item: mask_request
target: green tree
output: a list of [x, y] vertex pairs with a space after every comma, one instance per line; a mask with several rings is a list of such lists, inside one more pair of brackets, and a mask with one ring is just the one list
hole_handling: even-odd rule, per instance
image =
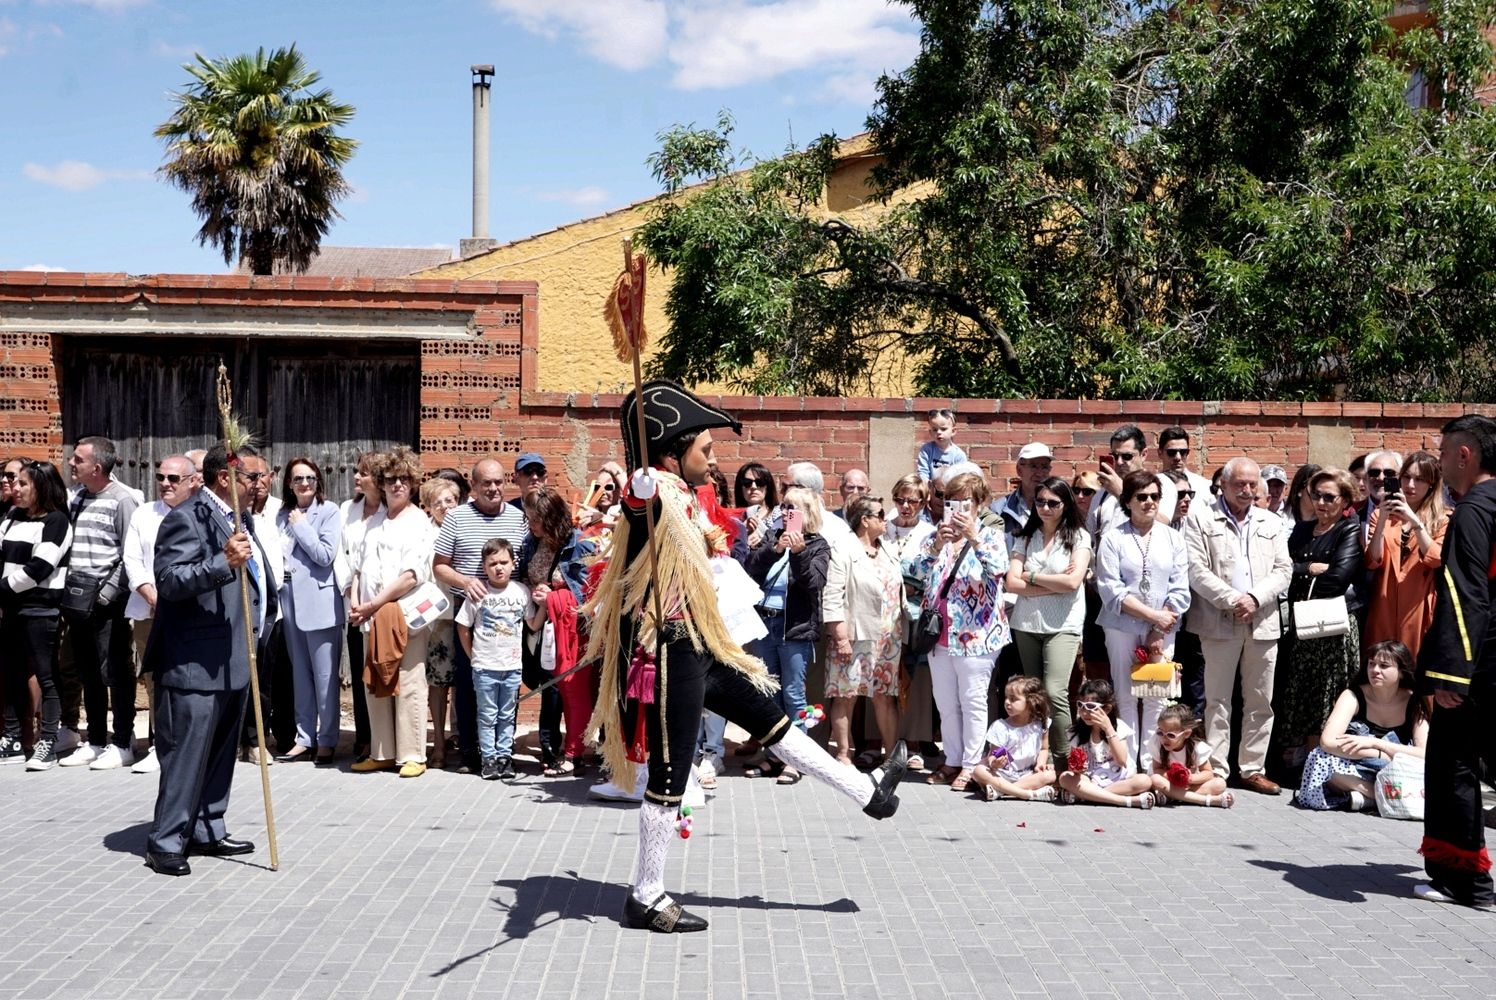
[[337, 131], [355, 115], [352, 105], [337, 103], [328, 89], [311, 90], [321, 80], [293, 46], [273, 51], [209, 60], [198, 54], [196, 63], [183, 66], [196, 81], [172, 96], [177, 109], [154, 133], [166, 143], [167, 161], [159, 170], [170, 183], [192, 194], [192, 208], [203, 219], [197, 241], [220, 249], [227, 264], [237, 256], [248, 262], [254, 274], [270, 274], [275, 261], [282, 260], [293, 270], [305, 271], [333, 219], [340, 217], [334, 204], [351, 191], [341, 172], [358, 145]]
[[[1496, 281], [1496, 115], [1474, 97], [1494, 68], [1484, 33], [1496, 14], [1494, 0], [1433, 0], [1428, 7], [1437, 26], [1394, 37], [1384, 21], [1392, 6], [1378, 0], [1285, 0], [1189, 5], [1113, 0], [905, 0], [922, 28], [922, 49], [908, 70], [882, 80], [869, 126], [884, 161], [874, 180], [889, 209], [877, 224], [859, 230], [813, 211], [830, 165], [831, 137], [783, 159], [746, 168], [729, 151], [729, 125], [666, 132], [654, 165], [667, 190], [643, 235], [656, 260], [673, 269], [672, 320], [656, 370], [688, 379], [723, 378], [756, 391], [842, 391], [862, 384], [895, 342], [913, 362], [917, 391], [941, 395], [1257, 398], [1268, 397], [1496, 399], [1489, 363]], [[1411, 107], [1404, 94], [1411, 70], [1430, 82], [1429, 109]]]

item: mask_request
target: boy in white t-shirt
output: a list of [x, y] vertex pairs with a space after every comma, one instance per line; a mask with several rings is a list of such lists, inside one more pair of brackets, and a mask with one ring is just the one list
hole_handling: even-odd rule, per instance
[[482, 551], [483, 568], [489, 593], [479, 601], [465, 601], [455, 619], [458, 638], [472, 664], [482, 779], [512, 781], [516, 775], [511, 761], [521, 670], [521, 651], [525, 622], [538, 631], [545, 624], [547, 587], [536, 587], [533, 595], [528, 587], [511, 579], [515, 566], [512, 548], [504, 538], [489, 539]]

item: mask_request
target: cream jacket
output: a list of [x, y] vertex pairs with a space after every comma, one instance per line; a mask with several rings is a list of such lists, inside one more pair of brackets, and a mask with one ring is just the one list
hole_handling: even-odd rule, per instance
[[1251, 584], [1247, 591], [1259, 604], [1251, 623], [1235, 621], [1232, 607], [1239, 595], [1233, 584], [1241, 547], [1236, 527], [1219, 500], [1209, 504], [1192, 508], [1184, 526], [1189, 562], [1189, 583], [1194, 595], [1184, 628], [1202, 638], [1225, 639], [1244, 635], [1250, 627], [1250, 638], [1261, 640], [1276, 640], [1281, 632], [1278, 597], [1288, 589], [1292, 576], [1292, 564], [1287, 544], [1290, 527], [1282, 517], [1254, 507], [1247, 525]]

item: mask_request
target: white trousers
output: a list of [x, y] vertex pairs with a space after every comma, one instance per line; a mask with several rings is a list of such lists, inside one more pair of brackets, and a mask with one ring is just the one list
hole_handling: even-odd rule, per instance
[[[1141, 773], [1150, 773], [1152, 761], [1149, 750], [1165, 698], [1141, 698], [1142, 712], [1139, 716], [1139, 700], [1131, 695], [1131, 675], [1136, 663], [1135, 650], [1146, 643], [1148, 630], [1146, 626], [1137, 632], [1108, 628], [1104, 630], [1119, 718], [1132, 728], [1140, 751]], [[1174, 652], [1174, 639], [1172, 635], [1165, 639], [1164, 656], [1171, 659]]]
[[948, 648], [937, 646], [929, 655], [928, 661], [934, 698], [941, 717], [941, 729], [946, 765], [970, 768], [980, 763], [988, 721], [987, 698], [990, 677], [995, 665], [995, 656], [967, 657], [951, 653]]

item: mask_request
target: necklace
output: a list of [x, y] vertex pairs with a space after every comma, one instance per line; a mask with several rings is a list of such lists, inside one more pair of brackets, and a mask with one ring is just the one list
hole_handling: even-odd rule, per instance
[[1151, 593], [1152, 584], [1149, 566], [1149, 555], [1151, 548], [1151, 532], [1148, 533], [1148, 545], [1144, 545], [1140, 534], [1134, 529], [1133, 537], [1139, 551], [1142, 563], [1142, 571], [1139, 583], [1139, 592], [1146, 601]]

